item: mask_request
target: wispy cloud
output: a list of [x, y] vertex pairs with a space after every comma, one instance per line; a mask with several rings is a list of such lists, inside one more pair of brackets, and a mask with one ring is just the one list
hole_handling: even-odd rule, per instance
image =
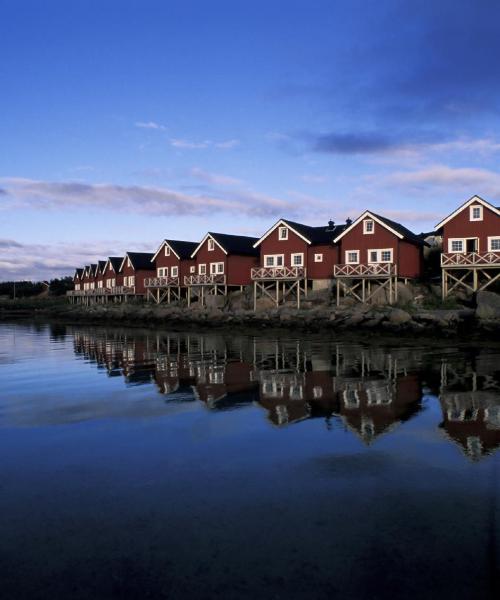
[[168, 141], [170, 141], [171, 146], [181, 149], [204, 149], [212, 147], [218, 149], [231, 149], [239, 145], [240, 141], [236, 139], [232, 139], [218, 142], [210, 140], [200, 140], [196, 141], [179, 138], [172, 138]]
[[134, 123], [135, 127], [145, 129], [155, 130], [166, 131], [167, 128], [165, 126], [158, 123], [154, 121], [139, 121]]
[[300, 176], [301, 180], [307, 183], [318, 184], [326, 183], [328, 181], [328, 177], [323, 175], [305, 174], [304, 174]]
[[121, 242], [94, 242], [91, 246], [82, 241], [69, 244], [23, 244], [13, 240], [0, 240], [2, 251], [0, 258], [0, 280], [30, 280], [37, 281], [70, 275], [72, 275], [75, 268], [103, 259], [108, 256], [123, 256], [127, 250], [146, 251], [151, 251], [155, 244], [148, 243], [136, 243], [131, 247]]
[[239, 185], [243, 184], [242, 180], [229, 176], [221, 174], [208, 172], [198, 167], [194, 167], [189, 170], [189, 175], [194, 178], [205, 182], [214, 185], [230, 186]]
[[[215, 190], [197, 194], [191, 194], [157, 186], [126, 186], [106, 183], [96, 184], [69, 181], [55, 182], [18, 178], [0, 178], [0, 180], [7, 192], [0, 202], [0, 208], [9, 209], [20, 207], [35, 209], [52, 209], [67, 210], [93, 207], [100, 210], [115, 210], [157, 215], [191, 215], [202, 216], [216, 212], [273, 217], [282, 212], [296, 214], [301, 211], [301, 207], [290, 201], [255, 192], [249, 189], [231, 190], [226, 193]], [[225, 178], [226, 185], [230, 182]]]

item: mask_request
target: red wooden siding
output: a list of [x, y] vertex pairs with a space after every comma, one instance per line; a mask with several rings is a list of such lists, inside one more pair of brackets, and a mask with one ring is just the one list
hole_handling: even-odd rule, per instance
[[154, 267], [155, 267], [156, 275], [158, 275], [158, 268], [168, 268], [168, 276], [171, 276], [171, 268], [175, 266], [179, 267], [180, 284], [184, 285], [184, 277], [190, 275], [190, 267], [196, 265], [196, 261], [193, 259], [178, 259], [171, 249], [169, 257], [165, 255], [165, 246], [160, 251], [155, 260]]
[[[479, 238], [479, 252], [488, 252], [488, 236], [500, 236], [500, 217], [491, 210], [482, 204], [483, 208], [483, 221], [470, 221], [470, 215], [469, 206], [466, 207], [443, 226], [443, 253], [449, 252], [448, 240], [452, 238]], [[478, 202], [477, 206], [481, 205]]]
[[133, 267], [128, 265], [128, 260], [126, 257], [125, 263], [122, 269], [123, 282], [124, 277], [135, 276], [135, 294], [146, 294], [146, 289], [144, 283], [145, 278], [150, 277], [156, 277], [156, 272], [153, 263], [151, 263], [152, 267], [150, 270], [146, 270], [142, 269], [136, 270]]

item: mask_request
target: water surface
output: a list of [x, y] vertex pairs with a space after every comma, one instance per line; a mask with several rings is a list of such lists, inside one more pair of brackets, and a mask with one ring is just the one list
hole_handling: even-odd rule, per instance
[[499, 475], [500, 415], [500, 347], [462, 344], [432, 347], [354, 342], [329, 336], [249, 336], [103, 328], [0, 324], [0, 564], [2, 599], [43, 598], [453, 598], [497, 598], [500, 527]]

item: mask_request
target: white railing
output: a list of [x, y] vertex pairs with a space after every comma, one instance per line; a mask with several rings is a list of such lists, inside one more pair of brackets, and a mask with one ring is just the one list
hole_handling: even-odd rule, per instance
[[441, 267], [461, 267], [476, 266], [481, 267], [496, 266], [500, 266], [500, 252], [485, 252], [481, 253], [475, 252], [470, 253], [441, 253]]
[[360, 264], [339, 264], [334, 266], [334, 277], [344, 277], [348, 278], [359, 277], [388, 277], [397, 275], [396, 265], [392, 263], [362, 263]]
[[215, 285], [220, 284], [224, 285], [226, 282], [226, 276], [223, 274], [207, 274], [203, 275], [200, 274], [196, 275], [190, 275], [184, 277], [184, 283], [186, 286], [203, 285]]
[[289, 280], [306, 279], [306, 269], [303, 267], [289, 267], [281, 266], [279, 267], [260, 267], [251, 269], [251, 276], [252, 280]]
[[145, 288], [161, 288], [173, 286], [179, 286], [179, 277], [160, 276], [156, 277], [145, 278]]
[[71, 291], [67, 291], [66, 294], [68, 296], [72, 296], [76, 297], [85, 296], [86, 294], [86, 290], [69, 290]]
[[114, 295], [122, 295], [135, 294], [135, 286], [114, 286], [116, 287], [109, 288], [109, 294]]

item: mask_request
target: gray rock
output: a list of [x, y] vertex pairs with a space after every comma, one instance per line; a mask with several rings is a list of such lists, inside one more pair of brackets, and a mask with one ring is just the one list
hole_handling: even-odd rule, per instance
[[410, 321], [412, 318], [410, 314], [403, 310], [398, 308], [393, 308], [389, 314], [389, 322], [395, 325], [401, 325]]
[[476, 297], [477, 305], [476, 314], [477, 318], [483, 320], [500, 319], [500, 295], [487, 291], [479, 291]]

